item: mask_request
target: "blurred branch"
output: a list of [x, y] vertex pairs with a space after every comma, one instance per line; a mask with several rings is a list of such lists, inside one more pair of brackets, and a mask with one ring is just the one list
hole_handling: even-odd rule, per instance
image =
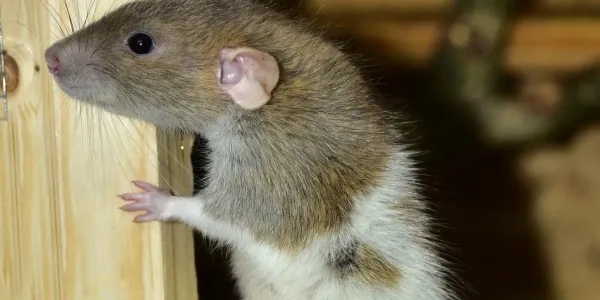
[[456, 98], [471, 104], [479, 103], [487, 96], [494, 91], [504, 52], [505, 38], [512, 6], [512, 0], [458, 0], [452, 20], [449, 25], [440, 51], [437, 58], [437, 68], [442, 78], [440, 83], [444, 89]]
[[495, 146], [514, 145], [520, 145], [561, 138], [567, 135], [581, 124], [594, 119], [600, 116], [600, 65], [594, 65], [588, 69], [563, 80], [550, 78], [544, 78], [533, 83], [529, 92], [524, 91], [513, 96], [495, 96], [476, 107], [483, 135], [488, 143]]
[[[497, 89], [501, 72], [500, 66], [503, 61], [506, 37], [510, 23], [511, 14], [514, 10], [513, 1], [499, 0], [458, 0], [453, 17], [448, 26], [444, 41], [436, 59], [434, 79], [440, 92], [439, 97], [450, 111], [474, 130], [476, 135], [482, 138], [486, 144], [495, 146], [506, 145], [518, 145], [552, 137], [599, 112], [600, 98], [600, 67], [589, 70], [567, 81], [560, 87], [547, 82], [538, 82], [524, 92], [513, 96], [502, 95]], [[545, 109], [541, 111], [532, 108], [536, 105]]]
[[[490, 112], [490, 106], [495, 106], [496, 88], [506, 42], [506, 37], [510, 18], [513, 12], [513, 0], [457, 0], [456, 5], [448, 23], [442, 35], [443, 40], [439, 52], [434, 61], [434, 82], [443, 108], [446, 112], [442, 119], [453, 116], [462, 128], [451, 128], [456, 131], [443, 135], [444, 138], [454, 139], [457, 132], [465, 133], [467, 126], [478, 131], [478, 125], [490, 126], [485, 122]], [[474, 117], [475, 124], [469, 124]]]

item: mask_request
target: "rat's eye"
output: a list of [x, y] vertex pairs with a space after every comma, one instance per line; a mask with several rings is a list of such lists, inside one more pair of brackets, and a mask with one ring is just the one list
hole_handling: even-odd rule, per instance
[[127, 43], [129, 48], [135, 53], [141, 55], [150, 53], [154, 48], [154, 42], [152, 38], [148, 35], [144, 33], [136, 33], [128, 38]]

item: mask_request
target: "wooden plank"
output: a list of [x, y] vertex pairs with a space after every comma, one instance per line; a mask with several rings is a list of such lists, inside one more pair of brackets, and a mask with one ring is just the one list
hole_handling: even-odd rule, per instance
[[425, 13], [440, 13], [452, 6], [455, 0], [365, 0], [304, 0], [303, 4], [303, 8], [310, 12], [317, 12], [324, 15], [354, 14], [358, 13], [366, 15], [376, 13], [389, 13], [387, 12], [416, 14]]
[[507, 57], [507, 68], [516, 71], [523, 71], [536, 68], [560, 71], [570, 71], [577, 70], [595, 62], [600, 56], [600, 22], [596, 19], [582, 19], [567, 20], [553, 19], [545, 20], [525, 19], [518, 22], [515, 27], [508, 42]]
[[[419, 15], [419, 14], [436, 15], [441, 15], [448, 12], [456, 1], [454, 0], [304, 0], [303, 7], [310, 12], [322, 15], [354, 15], [359, 14], [364, 16], [378, 14]], [[532, 4], [527, 4], [532, 11], [540, 13], [549, 12], [560, 12], [567, 13], [571, 11], [579, 11], [600, 10], [600, 0], [531, 0]]]
[[569, 11], [587, 9], [600, 9], [600, 0], [542, 0], [537, 2], [536, 0], [538, 9], [543, 10], [565, 10]]
[[[162, 225], [163, 246], [162, 244], [165, 272], [166, 300], [173, 299], [197, 299], [197, 291], [196, 272], [194, 260], [194, 245], [192, 229], [182, 223], [170, 223]], [[172, 190], [176, 195], [189, 196], [193, 194], [194, 175], [191, 163], [191, 151], [194, 140], [194, 136], [169, 133], [159, 131], [157, 144], [161, 178], [160, 183], [161, 187]]]
[[[16, 89], [9, 96], [9, 123], [0, 123], [0, 232], [2, 246], [0, 252], [0, 299], [22, 300], [137, 299], [157, 300], [172, 299], [196, 299], [195, 282], [188, 270], [193, 263], [190, 247], [192, 236], [181, 228], [159, 223], [137, 224], [132, 222], [132, 216], [117, 209], [123, 204], [115, 195], [134, 190], [129, 180], [138, 179], [159, 183], [159, 157], [156, 131], [152, 126], [117, 117], [68, 100], [54, 84], [43, 64], [43, 50], [60, 35], [59, 24], [49, 13], [58, 13], [57, 19], [68, 20], [63, 0], [0, 0], [4, 40], [7, 54], [15, 59], [19, 69]], [[68, 0], [75, 26], [80, 26], [90, 4], [95, 3], [94, 15], [98, 17], [115, 3], [111, 0]], [[170, 251], [165, 245], [172, 242], [178, 252]], [[79, 14], [75, 13], [75, 4], [79, 5]], [[175, 279], [185, 284], [174, 285]]]
[[[597, 60], [600, 56], [600, 21], [591, 18], [543, 19], [521, 18], [516, 21], [509, 37], [506, 56], [506, 69], [510, 72], [526, 72], [537, 69], [559, 72], [567, 72], [577, 70]], [[353, 20], [346, 22], [340, 22], [330, 27], [333, 34], [349, 33], [386, 55], [420, 65], [429, 63], [437, 48], [441, 35], [441, 23], [437, 21], [421, 21], [383, 20], [377, 21]], [[322, 18], [323, 23], [328, 21]]]

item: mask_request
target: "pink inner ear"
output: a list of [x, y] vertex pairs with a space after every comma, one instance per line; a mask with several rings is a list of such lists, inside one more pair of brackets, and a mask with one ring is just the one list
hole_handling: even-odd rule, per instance
[[275, 58], [265, 52], [250, 48], [226, 48], [221, 51], [220, 64], [220, 69], [217, 73], [219, 77], [219, 84], [222, 90], [232, 98], [232, 100], [244, 109], [253, 110], [261, 107], [270, 100], [271, 94], [279, 79], [279, 69]]
[[221, 84], [228, 85], [238, 84], [243, 77], [243, 71], [241, 64], [227, 60], [222, 60], [221, 65], [221, 72], [220, 80]]

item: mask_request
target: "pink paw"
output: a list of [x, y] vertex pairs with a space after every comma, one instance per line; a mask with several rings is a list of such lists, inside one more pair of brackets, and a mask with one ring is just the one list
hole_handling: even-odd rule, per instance
[[172, 196], [168, 191], [159, 188], [149, 183], [141, 181], [133, 181], [132, 183], [144, 191], [140, 193], [128, 193], [117, 195], [124, 200], [133, 202], [120, 207], [123, 210], [129, 212], [141, 211], [143, 210], [147, 212], [134, 218], [134, 222], [145, 222], [166, 220], [167, 217], [165, 213]]

